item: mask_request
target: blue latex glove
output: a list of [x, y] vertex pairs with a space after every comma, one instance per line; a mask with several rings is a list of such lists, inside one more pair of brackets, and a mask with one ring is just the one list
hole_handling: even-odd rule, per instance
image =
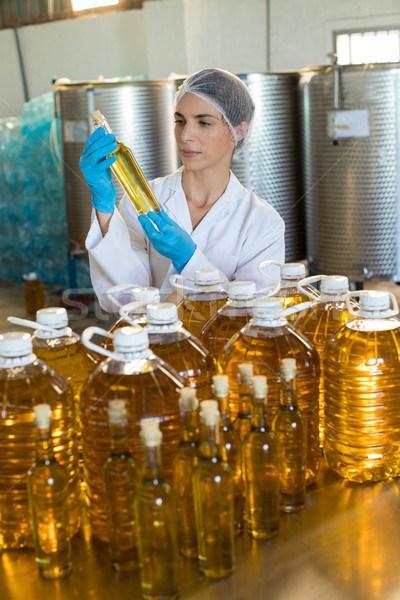
[[106, 157], [117, 148], [114, 134], [106, 134], [104, 127], [98, 127], [91, 135], [88, 139], [82, 153], [79, 165], [82, 172], [92, 194], [92, 205], [99, 211], [105, 213], [113, 214], [116, 196], [116, 192], [111, 179], [111, 170], [108, 168], [116, 161], [116, 156]]
[[[162, 209], [160, 213], [149, 212], [147, 215], [139, 215], [138, 219], [151, 242], [154, 248], [161, 254], [170, 259], [179, 273], [180, 273], [193, 255], [196, 249], [196, 245], [188, 234], [174, 221]], [[154, 228], [154, 223], [158, 229]]]

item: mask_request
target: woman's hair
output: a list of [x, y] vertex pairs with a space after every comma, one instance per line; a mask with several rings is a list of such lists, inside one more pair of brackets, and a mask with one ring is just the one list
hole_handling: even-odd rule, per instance
[[[227, 71], [219, 69], [209, 68], [195, 73], [187, 77], [176, 93], [174, 102], [175, 108], [181, 97], [186, 93], [192, 93], [205, 101], [221, 113], [235, 138], [236, 144], [235, 150], [241, 148], [246, 145], [249, 139], [253, 122], [255, 107], [254, 102], [245, 84], [235, 75]], [[237, 139], [235, 128], [244, 121], [247, 123], [247, 131], [245, 135], [242, 139]]]

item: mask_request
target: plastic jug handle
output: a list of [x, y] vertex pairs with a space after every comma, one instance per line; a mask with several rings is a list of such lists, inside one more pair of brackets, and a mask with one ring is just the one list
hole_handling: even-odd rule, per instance
[[113, 294], [119, 293], [135, 287], [141, 287], [135, 284], [120, 284], [110, 288], [106, 291], [106, 295], [120, 308], [123, 306], [114, 296]]
[[[357, 290], [353, 291], [349, 291], [346, 295], [345, 301], [347, 310], [354, 316], [358, 316], [357, 315], [360, 309], [354, 310], [354, 306], [352, 306], [350, 302], [351, 298], [355, 297], [359, 297], [368, 292], [368, 290]], [[385, 319], [387, 317], [397, 316], [399, 313], [399, 309], [398, 304], [396, 298], [393, 293], [387, 292], [392, 303], [392, 307], [390, 311], [385, 315]]]
[[324, 275], [315, 275], [317, 276], [312, 276], [305, 278], [302, 279], [295, 284], [297, 288], [302, 294], [306, 295], [310, 298], [315, 301], [318, 297], [319, 296], [320, 298], [320, 293], [318, 296], [314, 295], [302, 286], [305, 286], [315, 282], [320, 281], [326, 276]]
[[120, 316], [133, 325], [137, 325], [134, 321], [129, 315], [130, 312], [135, 312], [135, 309], [137, 309], [148, 306], [147, 305], [147, 303], [143, 301], [138, 300], [122, 306], [121, 307], [119, 311]]
[[273, 281], [271, 284], [265, 287], [258, 290], [257, 289], [257, 294], [263, 293], [267, 295], [268, 296], [273, 296], [279, 290], [280, 286], [280, 281]]
[[187, 290], [191, 291], [195, 291], [196, 288], [194, 286], [190, 287], [178, 282], [186, 280], [187, 281], [192, 281], [194, 284], [194, 280], [176, 273], [170, 276], [170, 283], [173, 287]]
[[309, 308], [314, 303], [310, 302], [302, 302], [304, 303], [297, 304], [287, 308], [281, 314], [281, 316], [285, 317], [305, 310]]
[[51, 327], [37, 322], [26, 319], [10, 316], [6, 319], [11, 323], [23, 326], [28, 327], [35, 330], [40, 330], [50, 332], [50, 333], [60, 335], [60, 330]]
[[96, 326], [90, 326], [83, 331], [81, 337], [81, 342], [89, 349], [97, 353], [99, 353], [107, 357], [112, 358], [117, 360], [119, 359], [118, 355], [92, 342], [91, 338], [96, 334], [109, 337], [114, 338], [113, 334], [111, 334], [105, 330]]
[[258, 271], [264, 276], [270, 279], [272, 279], [272, 277], [267, 273], [265, 273], [265, 269], [270, 266], [273, 265], [280, 267], [282, 266], [282, 264], [275, 260], [268, 260], [261, 262], [258, 266]]

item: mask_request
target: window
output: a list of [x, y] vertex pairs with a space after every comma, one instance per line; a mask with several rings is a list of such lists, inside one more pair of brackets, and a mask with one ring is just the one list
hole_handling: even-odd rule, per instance
[[358, 64], [375, 63], [400, 62], [400, 28], [397, 29], [385, 29], [373, 31], [339, 32], [335, 32], [336, 52], [338, 59], [338, 64]]
[[108, 6], [113, 6], [119, 4], [119, 0], [72, 0], [72, 10], [75, 12], [83, 10], [98, 8]]

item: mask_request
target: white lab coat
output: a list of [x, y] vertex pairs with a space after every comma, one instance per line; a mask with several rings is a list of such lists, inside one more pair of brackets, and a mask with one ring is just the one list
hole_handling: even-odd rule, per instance
[[[195, 269], [217, 267], [223, 275], [225, 286], [231, 280], [252, 280], [260, 288], [269, 283], [256, 269], [263, 260], [273, 259], [284, 263], [284, 222], [275, 210], [266, 202], [242, 186], [232, 172], [226, 190], [193, 231], [187, 202], [182, 186], [182, 168], [173, 174], [150, 182], [153, 191], [168, 215], [186, 231], [197, 245], [197, 249], [180, 274], [193, 279]], [[89, 255], [92, 284], [100, 303], [105, 310], [115, 311], [115, 307], [105, 293], [110, 287], [123, 283], [131, 283], [140, 286], [154, 286], [160, 288], [160, 292], [164, 297], [173, 291], [169, 279], [176, 270], [171, 261], [158, 253], [152, 246], [138, 220], [136, 212], [128, 197], [124, 196], [112, 216], [107, 234], [103, 237], [95, 215], [86, 240], [86, 245]], [[271, 267], [270, 274], [275, 280], [279, 278], [279, 268]], [[129, 295], [124, 301], [129, 302]]]

